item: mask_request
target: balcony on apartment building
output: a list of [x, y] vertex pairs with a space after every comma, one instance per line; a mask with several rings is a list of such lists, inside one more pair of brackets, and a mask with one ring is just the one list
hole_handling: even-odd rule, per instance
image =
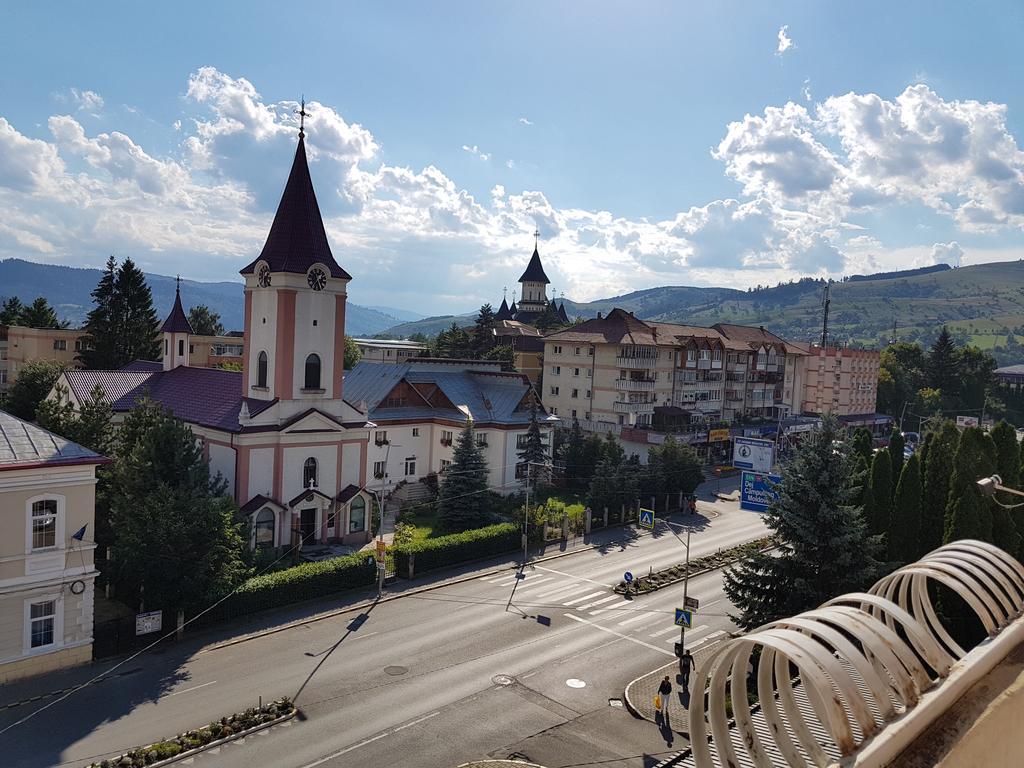
[[634, 392], [645, 391], [653, 391], [656, 383], [654, 379], [644, 378], [619, 378], [615, 380], [615, 388], [620, 391]]
[[638, 369], [645, 370], [654, 369], [657, 364], [657, 356], [617, 356], [615, 359], [615, 365], [622, 369]]
[[653, 414], [655, 405], [654, 401], [646, 402], [630, 402], [614, 401], [612, 404], [612, 409], [614, 413], [631, 414]]

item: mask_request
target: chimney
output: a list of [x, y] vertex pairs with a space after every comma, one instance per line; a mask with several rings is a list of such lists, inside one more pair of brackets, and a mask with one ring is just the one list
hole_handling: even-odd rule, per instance
[[603, 318], [602, 314], [599, 310], [596, 317], [597, 320], [602, 320]]

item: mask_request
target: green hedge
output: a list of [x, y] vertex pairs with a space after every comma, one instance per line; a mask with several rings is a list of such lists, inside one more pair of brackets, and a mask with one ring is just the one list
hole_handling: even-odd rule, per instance
[[236, 593], [201, 618], [204, 622], [221, 620], [324, 596], [343, 590], [375, 584], [377, 576], [372, 553], [363, 553], [317, 562], [304, 563], [290, 568], [253, 577], [241, 585]]
[[413, 556], [414, 574], [457, 563], [512, 551], [521, 545], [521, 526], [511, 523], [502, 523], [486, 527], [434, 538], [413, 541], [393, 548], [397, 574], [404, 577], [409, 577], [410, 556]]

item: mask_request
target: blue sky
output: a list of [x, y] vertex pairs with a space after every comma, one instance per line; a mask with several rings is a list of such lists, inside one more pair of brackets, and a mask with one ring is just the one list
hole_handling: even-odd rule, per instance
[[1021, 3], [547, 3], [185, 3], [142, 8], [138, 3], [8, 4], [0, 13], [0, 240], [0, 257], [97, 266], [111, 253], [135, 258], [153, 271], [207, 280], [232, 279], [259, 249], [288, 170], [295, 138], [292, 105], [303, 92], [312, 103], [309, 138], [314, 179], [338, 260], [354, 275], [350, 296], [359, 303], [402, 306], [427, 313], [469, 310], [512, 286], [527, 258], [535, 225], [542, 231], [542, 254], [557, 291], [581, 300], [664, 284], [747, 286], [811, 274], [839, 275], [947, 261], [964, 264], [1024, 257], [1024, 153], [1019, 38], [1024, 26]]

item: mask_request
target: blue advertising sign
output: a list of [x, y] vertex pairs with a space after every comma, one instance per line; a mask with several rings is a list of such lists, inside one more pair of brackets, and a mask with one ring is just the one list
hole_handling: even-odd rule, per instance
[[741, 496], [740, 505], [741, 509], [763, 512], [767, 510], [770, 504], [777, 499], [778, 493], [769, 487], [769, 483], [781, 483], [781, 476], [762, 473], [748, 472], [744, 471], [741, 478]]

